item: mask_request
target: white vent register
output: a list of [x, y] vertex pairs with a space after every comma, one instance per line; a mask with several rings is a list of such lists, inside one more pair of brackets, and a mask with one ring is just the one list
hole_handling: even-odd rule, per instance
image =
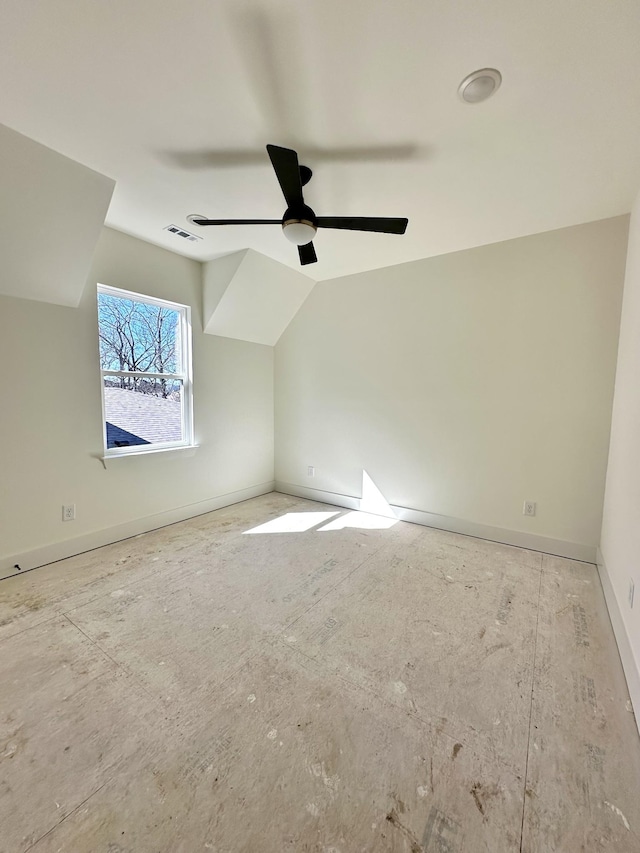
[[190, 241], [195, 242], [202, 240], [203, 238], [172, 224], [165, 227], [164, 229], [182, 238]]

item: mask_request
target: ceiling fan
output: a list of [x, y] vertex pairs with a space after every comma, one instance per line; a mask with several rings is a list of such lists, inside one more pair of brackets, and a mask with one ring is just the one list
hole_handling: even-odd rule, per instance
[[302, 187], [308, 183], [312, 176], [312, 171], [307, 167], [299, 164], [296, 151], [275, 145], [267, 145], [266, 148], [287, 204], [287, 209], [281, 219], [216, 219], [194, 218], [190, 220], [198, 226], [280, 224], [288, 240], [297, 245], [301, 265], [318, 262], [312, 241], [318, 228], [350, 230], [395, 234], [405, 234], [408, 222], [408, 218], [351, 217], [318, 217], [304, 202]]

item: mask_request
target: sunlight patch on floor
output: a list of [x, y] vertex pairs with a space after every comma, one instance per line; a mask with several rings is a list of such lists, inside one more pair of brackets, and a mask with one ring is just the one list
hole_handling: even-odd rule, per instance
[[339, 510], [334, 512], [302, 512], [298, 513], [290, 512], [244, 532], [243, 536], [247, 534], [270, 533], [287, 533], [304, 532], [333, 517], [339, 513]]
[[363, 468], [362, 475], [362, 496], [359, 510], [346, 512], [339, 510], [331, 512], [290, 512], [248, 530], [242, 534], [283, 533], [292, 533], [307, 532], [315, 528], [322, 532], [342, 530], [348, 528], [356, 528], [373, 530], [377, 529], [382, 530], [392, 527], [398, 520], [392, 508], [375, 484], [367, 472]]
[[357, 511], [352, 511], [332, 520], [327, 524], [319, 528], [319, 532], [341, 530], [347, 528], [374, 529], [388, 529], [398, 522], [398, 518], [390, 518], [365, 512]]

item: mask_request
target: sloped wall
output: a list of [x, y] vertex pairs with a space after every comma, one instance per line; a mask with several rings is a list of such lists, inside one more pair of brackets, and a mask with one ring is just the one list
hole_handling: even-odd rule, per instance
[[309, 277], [258, 252], [249, 249], [206, 262], [203, 271], [203, 307], [205, 332], [225, 337], [274, 346], [311, 291], [315, 282]]
[[4, 126], [0, 125], [0, 244], [0, 294], [76, 307], [79, 303], [115, 185], [114, 181]]

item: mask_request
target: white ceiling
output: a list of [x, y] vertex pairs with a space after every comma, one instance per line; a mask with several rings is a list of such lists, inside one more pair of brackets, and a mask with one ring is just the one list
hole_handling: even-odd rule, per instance
[[[284, 202], [264, 149], [267, 142], [292, 146], [315, 172], [305, 196], [318, 215], [409, 216], [406, 236], [321, 231], [315, 241], [320, 263], [303, 271], [319, 280], [628, 212], [640, 182], [640, 6], [638, 0], [270, 0], [188, 0], [107, 0], [4, 0], [0, 32], [1, 122], [117, 181], [106, 224], [202, 261], [248, 247], [298, 269], [297, 253], [275, 226], [196, 229], [205, 238], [195, 246], [161, 230], [171, 223], [186, 226], [186, 216], [280, 218]], [[470, 107], [457, 100], [457, 85], [469, 72], [490, 65], [503, 73], [503, 86], [491, 101]]]

